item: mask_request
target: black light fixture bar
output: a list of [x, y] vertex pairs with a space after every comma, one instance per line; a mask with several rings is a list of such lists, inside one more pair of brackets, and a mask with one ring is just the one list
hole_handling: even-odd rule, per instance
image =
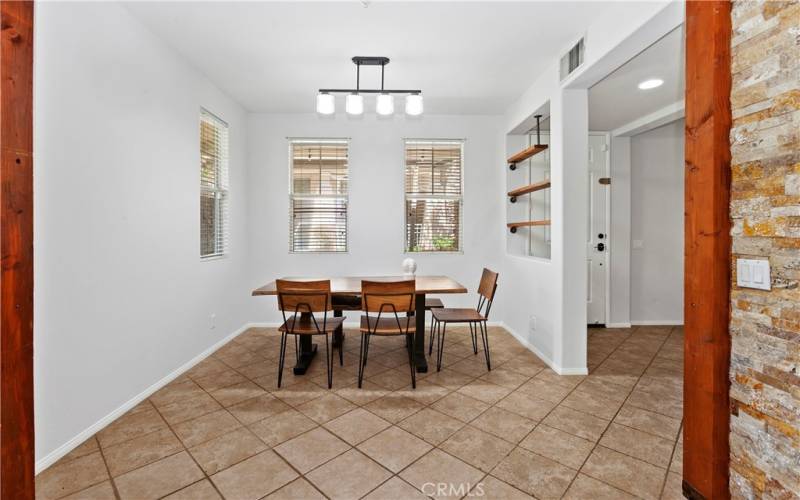
[[381, 93], [394, 94], [419, 94], [423, 92], [419, 89], [411, 90], [393, 90], [371, 89], [319, 89], [319, 93], [360, 93], [377, 94]]
[[[319, 93], [357, 93], [376, 94], [380, 93], [393, 94], [420, 94], [423, 92], [419, 89], [403, 90], [389, 90], [383, 89], [384, 75], [384, 68], [390, 61], [389, 57], [375, 56], [353, 56], [352, 61], [357, 67], [357, 84], [355, 89], [319, 89]], [[381, 89], [360, 89], [360, 65], [381, 66]]]

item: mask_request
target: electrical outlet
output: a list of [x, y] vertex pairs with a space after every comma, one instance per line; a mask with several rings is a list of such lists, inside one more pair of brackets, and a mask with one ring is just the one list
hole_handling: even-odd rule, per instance
[[536, 330], [537, 328], [537, 320], [536, 316], [532, 315], [529, 318], [529, 331], [532, 332]]
[[216, 314], [214, 313], [213, 312], [210, 316], [210, 322], [209, 326], [212, 330], [216, 328]]

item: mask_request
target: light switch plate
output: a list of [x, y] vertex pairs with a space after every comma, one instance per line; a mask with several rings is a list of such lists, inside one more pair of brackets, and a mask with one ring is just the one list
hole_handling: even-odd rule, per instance
[[739, 287], [750, 288], [765, 290], [771, 290], [770, 264], [768, 260], [746, 259], [737, 259], [737, 284]]

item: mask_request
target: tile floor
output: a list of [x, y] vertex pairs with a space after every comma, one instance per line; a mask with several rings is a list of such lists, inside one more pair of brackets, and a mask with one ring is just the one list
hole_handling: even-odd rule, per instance
[[282, 389], [276, 389], [278, 337], [274, 329], [249, 330], [92, 437], [37, 477], [37, 498], [104, 499], [219, 499], [338, 498], [399, 499], [477, 496], [488, 498], [680, 498], [683, 334], [681, 327], [640, 327], [632, 329], [589, 329], [589, 376], [558, 376], [502, 329], [489, 329], [494, 370], [487, 372], [482, 353], [474, 357], [467, 330], [448, 330], [442, 371], [419, 376], [417, 390], [411, 390], [402, 338], [373, 339], [363, 390], [356, 387], [357, 333], [348, 333], [344, 367], [335, 367], [333, 390], [326, 389], [325, 365], [318, 358], [306, 376], [294, 377], [287, 368]]

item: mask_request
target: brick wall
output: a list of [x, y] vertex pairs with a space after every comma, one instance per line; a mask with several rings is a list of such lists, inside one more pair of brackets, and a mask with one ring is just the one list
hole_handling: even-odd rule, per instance
[[733, 225], [733, 258], [742, 257], [770, 259], [772, 291], [762, 291], [737, 288], [734, 281], [732, 289], [731, 424], [731, 493], [734, 498], [800, 498], [800, 2], [752, 1], [735, 1], [733, 5], [732, 65], [733, 83], [731, 94], [733, 125], [731, 132], [732, 170], [731, 214]]

